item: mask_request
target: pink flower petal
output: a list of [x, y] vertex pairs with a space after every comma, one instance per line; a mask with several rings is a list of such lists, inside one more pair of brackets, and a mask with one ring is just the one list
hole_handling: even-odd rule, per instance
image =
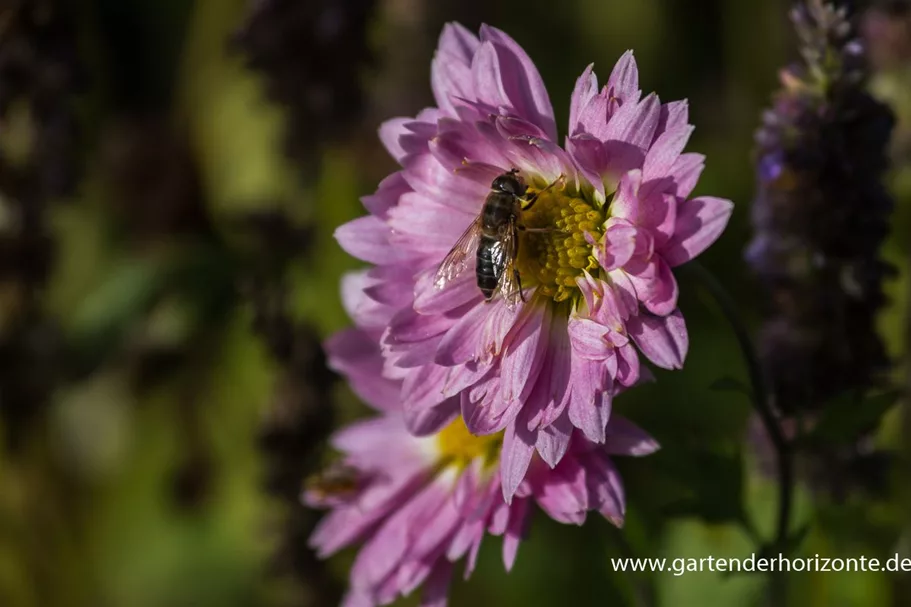
[[414, 309], [417, 313], [427, 315], [442, 314], [472, 303], [477, 305], [483, 302], [483, 296], [477, 285], [475, 269], [474, 255], [470, 262], [460, 275], [445, 285], [443, 289], [438, 289], [434, 283], [437, 266], [433, 267], [421, 274], [417, 281], [414, 291]]
[[568, 408], [569, 419], [574, 426], [580, 429], [589, 440], [599, 444], [604, 442], [605, 428], [610, 417], [612, 401], [611, 391], [612, 379], [607, 361], [593, 361], [574, 356], [572, 364], [572, 395]]
[[403, 259], [402, 252], [390, 244], [391, 229], [376, 217], [368, 215], [353, 220], [337, 228], [334, 235], [336, 239], [344, 250], [351, 255], [364, 261], [377, 264], [391, 264]]
[[554, 520], [567, 524], [581, 525], [585, 520], [590, 501], [589, 490], [586, 481], [587, 473], [578, 459], [574, 457], [565, 457], [555, 469], [549, 472], [538, 486], [535, 495], [538, 505]]
[[449, 398], [434, 406], [420, 409], [406, 408], [406, 421], [409, 433], [415, 436], [427, 436], [434, 435], [447, 426], [458, 416], [460, 409], [460, 397], [455, 396]]
[[466, 388], [476, 384], [487, 373], [486, 369], [470, 369], [464, 366], [456, 367], [444, 367], [436, 365], [425, 365], [415, 369], [406, 376], [402, 384], [401, 399], [405, 421], [412, 433], [420, 435], [425, 433], [418, 431], [426, 427], [427, 415], [446, 415], [445, 411], [438, 411], [434, 414], [425, 411], [430, 408], [452, 406], [446, 399], [458, 396]]
[[511, 571], [516, 558], [519, 545], [526, 535], [531, 521], [529, 510], [530, 502], [528, 499], [517, 499], [510, 507], [509, 516], [509, 524], [505, 531], [503, 541], [503, 550], [502, 555], [505, 568], [507, 572]]
[[718, 238], [726, 226], [733, 210], [733, 203], [729, 200], [712, 197], [700, 197], [681, 202], [678, 208], [674, 235], [661, 252], [664, 257], [671, 266], [676, 266], [684, 263], [699, 255]]
[[611, 354], [613, 347], [607, 342], [606, 337], [609, 330], [603, 325], [593, 320], [587, 318], [571, 317], [568, 324], [568, 330], [573, 352], [584, 359], [603, 361]]
[[619, 383], [627, 388], [637, 384], [640, 380], [640, 363], [637, 351], [630, 342], [616, 348], [617, 353], [618, 369], [616, 378]]
[[654, 92], [638, 103], [624, 103], [611, 118], [603, 132], [603, 136], [593, 133], [604, 141], [609, 141], [613, 140], [628, 143], [642, 150], [647, 150], [657, 129], [661, 105], [657, 96]]
[[655, 142], [664, 132], [674, 131], [688, 125], [688, 100], [681, 100], [679, 101], [673, 101], [662, 105], [658, 128], [655, 135]]
[[378, 303], [398, 309], [409, 304], [411, 299], [410, 293], [413, 282], [413, 269], [402, 265], [392, 265], [390, 266], [377, 266], [370, 269], [367, 273], [368, 285], [364, 287], [364, 294]]
[[661, 257], [656, 255], [643, 264], [635, 260], [624, 268], [635, 289], [637, 297], [651, 313], [661, 316], [669, 314], [676, 308], [679, 290], [676, 280], [668, 265]]
[[524, 478], [530, 464], [536, 441], [534, 433], [530, 432], [519, 419], [507, 426], [502, 445], [500, 459], [502, 489], [504, 498], [507, 504], [511, 503], [513, 497]]
[[589, 64], [577, 80], [571, 98], [570, 105], [569, 134], [574, 135], [584, 128], [579, 122], [582, 110], [590, 103], [598, 91], [598, 85], [597, 78], [593, 71], [593, 64]]
[[398, 203], [398, 199], [405, 193], [412, 191], [401, 171], [399, 171], [389, 176], [381, 181], [375, 193], [361, 198], [361, 202], [371, 215], [384, 219], [388, 216], [388, 211]]
[[361, 549], [351, 569], [352, 584], [367, 586], [377, 585], [395, 571], [412, 547], [414, 535], [413, 530], [422, 528], [431, 524], [436, 514], [448, 500], [450, 488], [442, 480], [438, 479], [429, 485], [393, 514]]
[[472, 57], [480, 43], [477, 37], [469, 30], [457, 22], [449, 22], [444, 25], [438, 45], [438, 52], [449, 54], [455, 58], [465, 63], [470, 63]]
[[364, 332], [356, 329], [348, 329], [336, 333], [325, 342], [324, 348], [328, 355], [328, 367], [345, 376], [356, 395], [368, 404], [381, 411], [394, 411], [400, 406], [401, 383], [382, 377], [383, 363], [377, 342]]
[[573, 138], [583, 133], [591, 136], [594, 140], [601, 141], [605, 140], [606, 131], [609, 115], [609, 101], [605, 92], [592, 97], [588, 103], [580, 107], [575, 131], [570, 133]]
[[449, 23], [444, 26], [439, 45], [431, 64], [431, 83], [434, 96], [438, 106], [450, 116], [456, 115], [455, 100], [462, 98], [474, 99], [473, 78], [471, 72], [471, 62], [473, 54], [479, 43], [476, 37], [461, 25]]
[[671, 174], [677, 187], [675, 193], [678, 198], [684, 199], [688, 197], [695, 187], [704, 168], [705, 155], [694, 153], [683, 153], [677, 160], [671, 170]]
[[607, 427], [606, 449], [608, 453], [617, 455], [640, 456], [648, 455], [658, 450], [661, 446], [649, 434], [625, 418], [613, 415]]
[[635, 288], [627, 273], [622, 270], [614, 270], [607, 273], [610, 283], [610, 291], [615, 299], [620, 318], [625, 320], [638, 312], [639, 306]]
[[436, 559], [431, 573], [427, 578], [424, 584], [420, 605], [420, 607], [446, 607], [448, 598], [449, 588], [452, 572], [452, 564], [444, 559]]
[[543, 367], [537, 377], [537, 382], [527, 384], [534, 387], [529, 391], [524, 392], [524, 418], [530, 431], [549, 426], [560, 417], [568, 405], [571, 393], [570, 379], [571, 375], [571, 346], [565, 317], [555, 316], [552, 320], [548, 345]]
[[[422, 256], [441, 261], [476, 216], [443, 204], [418, 192], [409, 192], [401, 197], [398, 205], [389, 211], [389, 218], [386, 226], [389, 243], [395, 246], [401, 257], [403, 250]], [[376, 263], [390, 263], [381, 261]]]
[[625, 516], [625, 493], [621, 479], [615, 467], [608, 457], [590, 451], [584, 458], [584, 466], [587, 474], [586, 480], [590, 495], [594, 496], [594, 502], [590, 505], [598, 510], [602, 515], [618, 527], [622, 527]]
[[642, 353], [657, 366], [667, 369], [677, 369], [682, 368], [688, 347], [688, 337], [684, 319], [679, 309], [665, 317], [660, 317], [642, 313], [627, 320], [627, 330], [636, 343]]
[[399, 163], [407, 153], [399, 140], [401, 136], [410, 133], [404, 126], [408, 123], [413, 121], [413, 119], [404, 117], [398, 117], [386, 121], [379, 127], [379, 136], [382, 143], [393, 158]]
[[526, 306], [507, 337], [500, 365], [500, 383], [499, 392], [504, 402], [525, 398], [526, 387], [534, 384], [546, 356], [550, 326], [550, 310], [542, 306]]
[[615, 65], [609, 78], [607, 84], [607, 88], [614, 97], [624, 104], [628, 102], [633, 104], [638, 102], [640, 95], [638, 71], [637, 65], [632, 50], [627, 50], [620, 58]]
[[638, 230], [633, 226], [616, 223], [607, 228], [604, 235], [603, 248], [597, 251], [602, 268], [608, 271], [626, 265], [637, 251]]
[[610, 213], [611, 219], [623, 219], [627, 221], [632, 225], [636, 225], [639, 217], [639, 191], [642, 181], [642, 174], [640, 170], [632, 170], [623, 175], [620, 180], [615, 194], [610, 206]]
[[383, 304], [368, 296], [367, 291], [374, 283], [367, 271], [346, 273], [341, 279], [341, 292], [342, 304], [345, 310], [354, 321], [357, 326], [365, 330], [377, 330], [387, 326], [396, 311], [394, 307]]
[[557, 135], [552, 106], [543, 80], [533, 62], [524, 50], [510, 37], [501, 30], [482, 24], [480, 35], [482, 42], [494, 42], [497, 53], [499, 78], [504, 95], [519, 115], [540, 127], [551, 141], [556, 141]]
[[517, 311], [509, 310], [502, 300], [498, 298], [490, 302], [479, 303], [461, 317], [457, 323], [443, 337], [436, 355], [435, 363], [445, 366], [453, 366], [472, 361], [485, 361], [501, 354], [503, 341], [506, 335], [512, 327], [521, 305]]
[[553, 468], [562, 460], [569, 446], [573, 428], [573, 426], [566, 413], [552, 423], [539, 431], [536, 444], [536, 450], [547, 465]]
[[667, 176], [683, 151], [695, 127], [684, 125], [675, 129], [666, 131], [660, 135], [652, 145], [646, 155], [643, 168], [643, 176], [646, 181]]
[[476, 384], [470, 389], [461, 393], [461, 413], [466, 426], [473, 435], [487, 435], [502, 431], [513, 422], [526, 403], [520, 400], [505, 401], [499, 397], [500, 377], [492, 376]]

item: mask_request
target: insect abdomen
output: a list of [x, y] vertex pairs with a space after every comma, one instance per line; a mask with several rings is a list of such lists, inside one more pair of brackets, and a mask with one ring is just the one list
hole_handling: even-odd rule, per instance
[[484, 295], [487, 300], [491, 299], [497, 287], [503, 268], [493, 260], [493, 255], [494, 249], [500, 245], [498, 239], [482, 234], [477, 251], [477, 256], [476, 273], [477, 285]]

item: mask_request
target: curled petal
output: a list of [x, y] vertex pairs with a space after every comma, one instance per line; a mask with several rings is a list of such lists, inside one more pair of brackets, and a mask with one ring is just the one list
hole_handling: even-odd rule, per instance
[[612, 353], [612, 347], [605, 338], [609, 330], [601, 324], [593, 320], [586, 318], [571, 317], [568, 326], [568, 330], [573, 352], [584, 359], [604, 361]]
[[580, 460], [573, 458], [566, 458], [540, 482], [536, 492], [537, 501], [541, 508], [552, 518], [562, 523], [581, 525], [585, 520], [591, 499], [590, 490], [587, 484], [587, 471]]
[[410, 132], [404, 126], [413, 120], [410, 118], [398, 117], [386, 121], [380, 126], [379, 133], [380, 139], [392, 157], [398, 162], [407, 154], [400, 141], [400, 137]]
[[648, 455], [660, 449], [659, 443], [646, 432], [625, 418], [618, 416], [613, 416], [608, 425], [607, 430], [606, 447], [609, 454], [640, 456]]
[[375, 193], [361, 198], [361, 202], [371, 215], [384, 219], [388, 216], [388, 211], [397, 204], [400, 197], [411, 190], [402, 172], [399, 171], [384, 179], [380, 183]]
[[679, 203], [674, 234], [661, 253], [671, 266], [676, 266], [687, 262], [700, 254], [718, 238], [726, 226], [733, 210], [733, 203], [729, 200], [712, 197], [699, 197]]
[[604, 442], [605, 428], [610, 417], [612, 402], [612, 373], [608, 362], [615, 362], [615, 358], [608, 361], [594, 361], [574, 358], [572, 365], [572, 395], [568, 408], [569, 419], [574, 426], [580, 429], [588, 440], [599, 444]]
[[622, 527], [625, 516], [625, 493], [620, 476], [610, 459], [594, 452], [590, 452], [586, 458], [584, 464], [587, 474], [586, 479], [593, 502], [591, 506], [598, 509], [600, 513], [618, 527]]
[[637, 252], [638, 231], [634, 226], [621, 223], [616, 223], [609, 226], [605, 232], [602, 246], [596, 246], [595, 252], [601, 267], [608, 271], [625, 266]]
[[538, 433], [536, 445], [536, 449], [544, 462], [553, 469], [561, 461], [566, 453], [569, 446], [573, 428], [572, 424], [569, 419], [568, 415], [564, 414], [553, 423], [542, 429]]
[[628, 264], [625, 270], [634, 287], [638, 298], [649, 312], [661, 316], [669, 314], [677, 307], [678, 287], [676, 280], [669, 267], [660, 256], [653, 256], [648, 262]]
[[683, 316], [679, 310], [675, 310], [666, 317], [660, 317], [647, 314], [640, 314], [627, 320], [627, 330], [642, 353], [657, 366], [667, 369], [677, 369], [682, 368], [688, 347], [688, 336]]
[[625, 344], [617, 347], [617, 355], [618, 368], [616, 378], [619, 383], [623, 386], [628, 387], [635, 385], [640, 381], [641, 373], [640, 361], [637, 352], [630, 341]]
[[405, 408], [404, 412], [408, 430], [413, 436], [429, 436], [437, 433], [451, 423], [459, 413], [460, 407], [460, 397], [456, 396], [449, 398], [434, 406], [420, 409]]

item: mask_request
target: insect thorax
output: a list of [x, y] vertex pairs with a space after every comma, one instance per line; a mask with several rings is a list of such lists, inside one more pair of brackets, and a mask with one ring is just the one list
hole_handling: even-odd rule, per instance
[[511, 219], [517, 215], [518, 207], [518, 198], [512, 195], [503, 193], [492, 192], [488, 196], [483, 207], [481, 223], [482, 230], [486, 235], [493, 236], [497, 235], [501, 227], [509, 223]]

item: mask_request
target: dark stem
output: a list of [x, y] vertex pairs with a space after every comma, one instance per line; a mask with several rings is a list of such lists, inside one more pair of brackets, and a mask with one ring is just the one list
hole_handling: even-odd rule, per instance
[[[909, 290], [908, 301], [905, 318], [905, 352], [904, 350], [906, 381], [905, 387], [906, 391], [904, 402], [902, 406], [902, 423], [903, 447], [900, 462], [902, 474], [896, 478], [905, 479], [911, 477], [911, 290]], [[905, 537], [911, 536], [911, 492], [905, 482], [898, 481], [897, 485], [898, 497], [903, 506], [904, 518], [903, 522]], [[911, 592], [911, 576], [903, 575], [894, 577], [894, 605], [898, 605], [902, 599], [899, 597], [907, 597]], [[909, 255], [907, 267], [911, 268], [911, 255]]]
[[[763, 423], [764, 427], [776, 453], [779, 488], [778, 514], [775, 538], [769, 545], [770, 549], [785, 552], [788, 542], [794, 485], [793, 456], [791, 445], [784, 435], [773, 405], [773, 397], [767, 388], [763, 371], [748, 331], [740, 316], [737, 305], [719, 281], [705, 268], [695, 260], [683, 267], [699, 280], [716, 301], [733, 329], [746, 364], [753, 394], [752, 402]], [[776, 597], [784, 600], [784, 585], [783, 576], [778, 575]]]

